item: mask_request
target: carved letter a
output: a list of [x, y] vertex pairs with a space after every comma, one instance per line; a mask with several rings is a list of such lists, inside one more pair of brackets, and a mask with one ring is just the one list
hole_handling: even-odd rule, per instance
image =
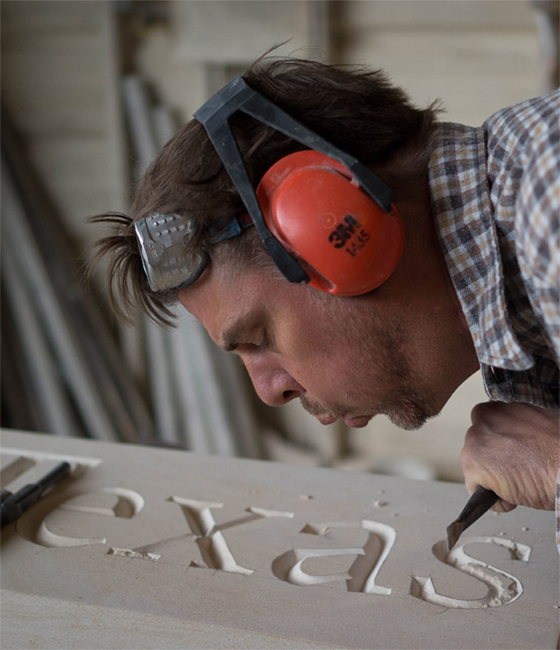
[[[299, 586], [318, 584], [338, 580], [346, 580], [348, 591], [388, 595], [392, 589], [375, 584], [375, 580], [396, 539], [396, 531], [388, 525], [368, 520], [348, 521], [309, 524], [300, 532], [322, 536], [326, 534], [329, 529], [338, 528], [353, 528], [364, 529], [369, 532], [368, 539], [362, 548], [316, 549], [294, 549], [278, 557], [273, 561], [272, 568], [273, 572], [278, 578]], [[346, 555], [357, 555], [348, 572], [326, 575], [311, 575], [305, 572], [302, 567], [305, 560], [314, 557], [324, 557]], [[379, 552], [379, 542], [382, 546]]]

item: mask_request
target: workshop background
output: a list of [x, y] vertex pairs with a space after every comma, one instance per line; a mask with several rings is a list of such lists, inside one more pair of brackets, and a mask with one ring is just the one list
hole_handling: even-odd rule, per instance
[[193, 0], [187, 1], [3, 0], [1, 4], [2, 94], [2, 391], [2, 426], [72, 436], [179, 447], [206, 453], [262, 458], [416, 477], [462, 481], [459, 454], [473, 404], [486, 400], [478, 373], [455, 393], [441, 415], [414, 433], [399, 430], [383, 417], [376, 417], [365, 429], [351, 430], [339, 422], [324, 428], [303, 411], [298, 401], [274, 410], [259, 404], [239, 362], [215, 348], [200, 326], [184, 313], [176, 330], [164, 330], [139, 315], [136, 328], [118, 325], [108, 310], [101, 269], [92, 284], [84, 281], [84, 267], [103, 228], [87, 223], [90, 216], [107, 211], [127, 211], [134, 184], [168, 138], [206, 98], [271, 47], [283, 43], [277, 53], [308, 57], [331, 63], [362, 63], [385, 70], [422, 107], [440, 97], [447, 111], [443, 119], [479, 126], [492, 112], [558, 86], [558, 2], [518, 0]]

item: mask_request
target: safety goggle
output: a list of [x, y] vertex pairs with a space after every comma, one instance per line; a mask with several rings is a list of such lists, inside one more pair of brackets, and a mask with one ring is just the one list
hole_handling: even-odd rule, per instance
[[[187, 242], [194, 230], [196, 222], [176, 213], [165, 213], [153, 212], [147, 217], [134, 223], [143, 267], [151, 290], [155, 292], [170, 290], [181, 290], [193, 284], [200, 276], [209, 263], [209, 255], [205, 251], [191, 252]], [[213, 244], [240, 235], [244, 229], [254, 224], [247, 214], [242, 220], [232, 219], [220, 234], [209, 239], [209, 243]]]

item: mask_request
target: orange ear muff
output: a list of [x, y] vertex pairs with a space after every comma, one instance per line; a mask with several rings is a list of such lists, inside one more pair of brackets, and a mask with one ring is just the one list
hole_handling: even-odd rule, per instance
[[328, 293], [345, 296], [360, 295], [373, 290], [387, 280], [397, 266], [403, 247], [403, 229], [401, 219], [395, 206], [387, 213], [361, 189], [345, 166], [333, 159], [314, 150], [305, 150], [282, 158], [269, 169], [261, 181], [256, 192], [268, 228], [287, 250], [299, 259], [310, 276], [310, 285]]

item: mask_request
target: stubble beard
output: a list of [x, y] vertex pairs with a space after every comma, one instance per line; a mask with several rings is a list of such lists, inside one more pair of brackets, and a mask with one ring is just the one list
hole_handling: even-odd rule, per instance
[[347, 413], [351, 413], [373, 417], [379, 414], [385, 414], [394, 425], [405, 430], [415, 430], [421, 428], [427, 420], [438, 415], [441, 410], [433, 393], [424, 383], [419, 373], [414, 370], [415, 364], [407, 350], [405, 334], [398, 319], [394, 319], [385, 324], [372, 312], [355, 319], [355, 326], [352, 330], [353, 343], [360, 352], [360, 358], [371, 360], [372, 367], [363, 383], [373, 387], [387, 381], [395, 384], [390, 396], [383, 400], [379, 400], [379, 391], [370, 404], [353, 404], [351, 399], [346, 399], [339, 404], [331, 404], [328, 408], [303, 396], [300, 398], [303, 408], [312, 415], [328, 415], [340, 417]]
[[395, 426], [405, 430], [416, 430], [421, 428], [431, 417], [434, 417], [439, 413], [430, 411], [423, 395], [419, 394], [410, 386], [405, 389], [400, 389], [396, 391], [391, 404], [381, 410]]
[[406, 342], [406, 333], [397, 318], [393, 319], [387, 324], [380, 324], [375, 317], [370, 324], [371, 335], [367, 337], [365, 354], [368, 358], [375, 359], [376, 354], [380, 359], [380, 373], [395, 380], [395, 386], [389, 398], [377, 404], [377, 411], [387, 416], [390, 421], [398, 427], [407, 430], [415, 430], [421, 428], [429, 418], [436, 416], [440, 410], [432, 392], [424, 383], [421, 376], [415, 369], [415, 362], [408, 350]]

